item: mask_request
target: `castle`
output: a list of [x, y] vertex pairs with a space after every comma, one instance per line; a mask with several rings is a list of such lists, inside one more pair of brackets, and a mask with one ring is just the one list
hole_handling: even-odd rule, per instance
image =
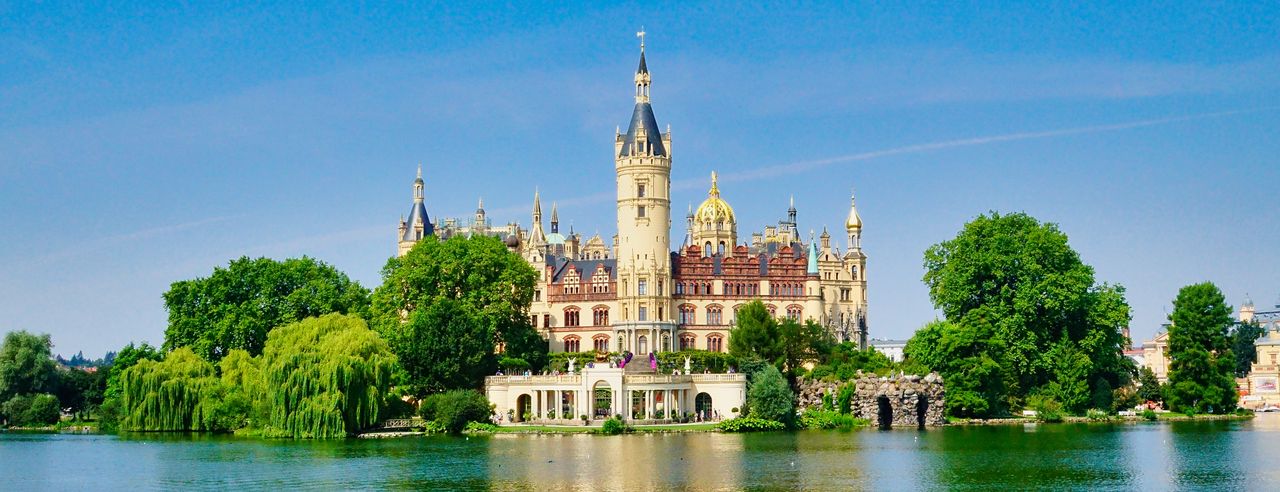
[[774, 316], [820, 323], [840, 342], [853, 342], [865, 350], [867, 342], [866, 256], [861, 248], [862, 222], [852, 198], [844, 223], [847, 243], [843, 251], [834, 246], [825, 228], [815, 241], [812, 230], [807, 243], [801, 239], [793, 200], [785, 219], [740, 243], [734, 210], [721, 195], [716, 174], [712, 172], [706, 199], [686, 216], [685, 240], [673, 250], [670, 181], [673, 158], [671, 131], [661, 132], [650, 99], [651, 76], [646, 61], [642, 32], [639, 61], [635, 76], [635, 104], [627, 131], [614, 134], [614, 157], [617, 180], [616, 231], [609, 246], [598, 234], [584, 241], [577, 233], [561, 234], [556, 206], [552, 205], [549, 230], [544, 228], [540, 193], [534, 192], [531, 227], [526, 230], [514, 223], [494, 227], [486, 216], [482, 200], [472, 220], [447, 219], [433, 223], [427, 214], [420, 168], [413, 189], [414, 202], [407, 218], [402, 217], [398, 231], [398, 253], [403, 255], [425, 236], [486, 235], [497, 236], [512, 250], [522, 255], [539, 274], [531, 309], [532, 323], [548, 341], [552, 352], [629, 351], [638, 354], [688, 349], [727, 351], [729, 331], [741, 306], [759, 298]]

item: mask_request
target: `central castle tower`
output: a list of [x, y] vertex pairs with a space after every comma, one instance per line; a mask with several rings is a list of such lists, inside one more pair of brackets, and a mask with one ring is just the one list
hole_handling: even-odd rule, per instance
[[616, 251], [620, 314], [615, 325], [619, 332], [625, 332], [619, 350], [629, 350], [637, 354], [660, 351], [655, 345], [657, 340], [674, 338], [677, 323], [673, 321], [670, 290], [672, 277], [670, 239], [671, 222], [670, 214], [671, 135], [669, 129], [664, 135], [658, 125], [650, 101], [651, 77], [646, 65], [644, 35], [641, 30], [640, 58], [635, 78], [635, 105], [627, 132], [615, 134], [615, 156], [617, 199], [617, 228]]

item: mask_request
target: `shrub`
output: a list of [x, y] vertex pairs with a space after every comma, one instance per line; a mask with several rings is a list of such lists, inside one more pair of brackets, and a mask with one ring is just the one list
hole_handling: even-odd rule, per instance
[[483, 422], [473, 422], [475, 421], [466, 423], [464, 431], [466, 433], [494, 433], [498, 428], [497, 426], [491, 423]]
[[432, 395], [424, 399], [419, 413], [424, 419], [438, 422], [448, 433], [459, 434], [464, 430], [469, 422], [475, 422], [488, 423], [492, 412], [492, 407], [484, 396], [477, 391], [469, 390], [453, 390]]
[[819, 365], [814, 367], [810, 374], [810, 378], [814, 380], [822, 380], [834, 374], [834, 370], [831, 366], [827, 365]]
[[843, 414], [847, 414], [851, 412], [851, 403], [856, 389], [854, 384], [850, 383], [841, 386], [838, 391], [836, 401], [836, 410]]
[[832, 393], [824, 393], [822, 397], [822, 410], [827, 411], [835, 411], [835, 405]]
[[802, 414], [800, 420], [800, 427], [807, 429], [850, 429], [867, 424], [868, 420], [856, 418], [851, 415], [828, 410], [809, 410]]
[[1111, 416], [1106, 412], [1102, 410], [1096, 409], [1089, 409], [1086, 413], [1086, 417], [1089, 421], [1094, 422], [1105, 422], [1111, 420]]
[[1145, 409], [1141, 414], [1142, 418], [1149, 421], [1154, 421], [1158, 419], [1157, 413], [1150, 409]]
[[725, 432], [744, 432], [784, 430], [787, 426], [781, 422], [752, 417], [740, 417], [720, 422], [716, 427]]
[[1039, 395], [1035, 395], [1028, 398], [1028, 404], [1037, 414], [1037, 420], [1048, 423], [1063, 422], [1063, 410], [1061, 404], [1051, 397]]
[[45, 394], [37, 394], [35, 395], [16, 395], [3, 404], [3, 414], [7, 416], [11, 425], [22, 426], [45, 426], [57, 423], [60, 417], [59, 401], [53, 395]]
[[615, 417], [607, 419], [603, 423], [600, 432], [601, 434], [610, 435], [617, 435], [629, 431], [628, 427], [624, 424], [622, 420]]

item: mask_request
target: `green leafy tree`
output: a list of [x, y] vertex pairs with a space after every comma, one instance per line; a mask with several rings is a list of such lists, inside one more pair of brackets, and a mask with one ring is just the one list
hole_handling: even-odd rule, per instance
[[15, 395], [23, 395], [45, 391], [53, 382], [56, 366], [51, 353], [52, 344], [49, 334], [37, 335], [24, 331], [13, 331], [6, 334], [3, 343], [0, 347], [0, 401], [6, 401]]
[[214, 366], [201, 358], [188, 348], [184, 347], [168, 353], [163, 361], [141, 360], [121, 373], [121, 411], [119, 426], [122, 430], [137, 431], [188, 431], [227, 430], [213, 427], [217, 422], [214, 418], [217, 401], [210, 397], [215, 396], [223, 389]]
[[752, 383], [747, 395], [747, 399], [752, 417], [776, 421], [791, 425], [794, 419], [795, 396], [782, 374], [773, 365], [768, 365], [754, 375]]
[[477, 391], [461, 389], [431, 395], [424, 399], [420, 408], [420, 414], [424, 419], [434, 421], [451, 434], [460, 434], [469, 422], [490, 423], [490, 418], [493, 412], [493, 407], [484, 395]]
[[253, 259], [243, 257], [231, 262], [227, 268], [216, 268], [210, 277], [175, 282], [163, 296], [169, 315], [169, 322], [165, 334], [164, 348], [167, 352], [186, 345], [206, 360], [216, 362], [232, 350], [241, 349], [255, 356], [261, 353], [269, 331], [276, 327], [307, 318], [331, 313], [362, 314], [367, 311], [370, 292], [331, 266], [308, 257], [278, 261], [266, 258]]
[[1139, 381], [1140, 385], [1137, 392], [1139, 400], [1143, 403], [1150, 402], [1163, 403], [1163, 396], [1162, 386], [1154, 372], [1150, 368], [1144, 367], [1140, 371]]
[[[988, 416], [1003, 413], [1056, 380], [1059, 390], [1078, 388], [1077, 382], [1063, 380], [1064, 373], [1053, 358], [1053, 347], [1063, 343], [1074, 346], [1089, 363], [1088, 374], [1067, 371], [1084, 382], [1086, 403], [1093, 386], [1104, 380], [1113, 388], [1130, 379], [1134, 367], [1121, 352], [1126, 343], [1121, 331], [1131, 317], [1122, 287], [1095, 283], [1093, 269], [1084, 264], [1055, 224], [1043, 224], [1023, 213], [1003, 215], [993, 212], [968, 222], [956, 238], [932, 246], [925, 252], [925, 280], [934, 303], [951, 323], [935, 326], [933, 331], [959, 330], [971, 332], [952, 338], [950, 342], [968, 340], [981, 346], [959, 347], [949, 342], [946, 350], [966, 354], [958, 362], [942, 363], [924, 341], [914, 344], [914, 359], [941, 372], [948, 382], [948, 409], [986, 409], [974, 415]], [[962, 406], [953, 406], [957, 384], [969, 391]], [[945, 333], [928, 333], [928, 337], [941, 340]], [[975, 398], [987, 399], [987, 405], [978, 404]]]
[[[1090, 372], [1091, 362], [1087, 356], [1073, 343], [1064, 341], [1057, 344], [1051, 350], [1051, 359], [1054, 363], [1053, 370], [1054, 379], [1045, 386], [1045, 391], [1069, 412], [1075, 414], [1080, 414], [1087, 410], [1092, 402], [1089, 384], [1087, 378]], [[1109, 394], [1111, 389], [1108, 383], [1104, 390]]]
[[501, 347], [505, 356], [523, 359], [536, 371], [547, 364], [548, 343], [532, 326], [529, 314], [536, 273], [520, 256], [509, 251], [498, 239], [491, 237], [455, 237], [442, 241], [430, 235], [402, 257], [391, 258], [383, 269], [383, 284], [373, 293], [372, 324], [391, 345], [420, 394], [451, 389], [473, 389], [481, 387], [483, 375], [492, 374], [498, 369], [494, 348]]
[[104, 379], [99, 372], [91, 373], [75, 368], [58, 368], [55, 372], [49, 389], [58, 399], [62, 407], [73, 413], [80, 413], [91, 407], [100, 405], [102, 401], [102, 387], [104, 383]]
[[[261, 364], [270, 411], [265, 434], [303, 438], [329, 438], [344, 437], [369, 427], [380, 420], [381, 413], [388, 405], [387, 398], [396, 364], [396, 359], [387, 344], [358, 317], [338, 314], [330, 314], [316, 318], [309, 318], [280, 327], [270, 332], [263, 351]], [[252, 379], [252, 368], [244, 368], [244, 378]]]
[[985, 417], [998, 414], [1005, 410], [1003, 369], [991, 355], [999, 352], [999, 341], [992, 336], [990, 323], [983, 323], [978, 310], [970, 314], [970, 323], [960, 324], [943, 321], [933, 321], [916, 333], [903, 350], [908, 358], [939, 372], [944, 378], [947, 388], [946, 409], [949, 414], [960, 417]]
[[136, 345], [131, 342], [114, 355], [111, 363], [99, 372], [106, 372], [106, 380], [103, 395], [103, 401], [99, 410], [99, 418], [100, 426], [105, 430], [114, 430], [117, 426], [121, 412], [122, 375], [128, 368], [132, 367], [142, 360], [158, 361], [163, 360], [163, 353], [146, 342]]
[[1257, 355], [1255, 346], [1256, 340], [1263, 336], [1264, 330], [1255, 322], [1253, 323], [1237, 323], [1231, 334], [1231, 340], [1232, 350], [1235, 356], [1235, 376], [1239, 378], [1246, 377], [1251, 370], [1251, 365], [1256, 362]]
[[54, 395], [46, 394], [34, 394], [30, 395], [16, 395], [4, 403], [0, 410], [11, 425], [16, 426], [45, 426], [57, 423], [60, 417], [59, 401]]
[[786, 363], [786, 346], [778, 323], [761, 301], [755, 300], [737, 310], [735, 326], [729, 330], [729, 353], [740, 360], [758, 358], [780, 367]]
[[1223, 294], [1214, 284], [1207, 282], [1183, 287], [1173, 302], [1173, 311], [1170, 315], [1169, 343], [1170, 366], [1167, 402], [1174, 411], [1202, 413], [1226, 413], [1235, 410], [1237, 397], [1234, 375], [1236, 360], [1231, 351], [1229, 330], [1233, 323], [1231, 316], [1232, 308], [1226, 304]]

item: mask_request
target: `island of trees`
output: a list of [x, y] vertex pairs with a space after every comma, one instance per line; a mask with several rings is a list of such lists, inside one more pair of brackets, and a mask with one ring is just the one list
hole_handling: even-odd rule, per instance
[[[175, 282], [163, 296], [169, 318], [162, 346], [132, 343], [115, 352], [101, 370], [90, 373], [52, 359], [50, 336], [18, 331], [7, 334], [0, 349], [0, 416], [11, 426], [56, 424], [63, 409], [80, 416], [92, 415], [103, 430], [232, 432], [273, 437], [326, 438], [351, 436], [386, 419], [420, 415], [432, 431], [455, 432], [488, 426], [492, 408], [480, 392], [484, 377], [499, 370], [564, 371], [570, 358], [584, 365], [594, 353], [547, 353], [547, 343], [530, 324], [529, 311], [536, 275], [530, 266], [495, 238], [427, 238], [404, 256], [387, 260], [379, 287], [370, 291], [329, 265], [307, 257], [284, 260], [239, 258], [201, 278]], [[1057, 227], [1022, 214], [990, 213], [968, 222], [956, 237], [926, 250], [924, 283], [943, 318], [924, 325], [906, 345], [906, 361], [894, 363], [878, 352], [835, 342], [818, 322], [773, 318], [759, 300], [740, 309], [730, 333], [728, 353], [689, 351], [658, 354], [661, 369], [671, 371], [690, 358], [698, 372], [736, 370], [748, 375], [747, 401], [741, 417], [718, 424], [725, 431], [850, 427], [866, 423], [849, 415], [849, 394], [827, 395], [820, 408], [797, 409], [796, 397], [801, 381], [849, 382], [865, 373], [940, 373], [947, 385], [946, 414], [954, 418], [1002, 418], [1031, 408], [1048, 421], [1065, 414], [1112, 413], [1150, 400], [1184, 413], [1228, 413], [1236, 410], [1235, 376], [1248, 368], [1258, 327], [1234, 325], [1221, 291], [1208, 282], [1181, 289], [1170, 317], [1170, 382], [1162, 387], [1148, 371], [1139, 371], [1121, 351], [1131, 343], [1122, 333], [1131, 318], [1123, 287], [1099, 282]], [[625, 432], [626, 423], [614, 420], [604, 426], [608, 432]]]

